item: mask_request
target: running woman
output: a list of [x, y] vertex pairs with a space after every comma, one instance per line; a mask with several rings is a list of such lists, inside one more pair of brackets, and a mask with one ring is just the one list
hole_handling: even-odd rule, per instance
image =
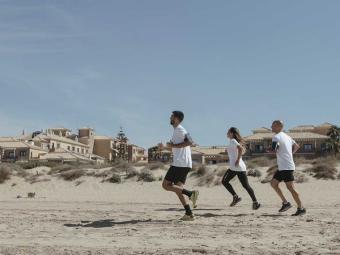
[[242, 138], [238, 129], [232, 126], [228, 131], [227, 136], [230, 140], [227, 150], [229, 158], [230, 169], [228, 169], [223, 178], [222, 183], [225, 187], [231, 194], [234, 197], [230, 205], [232, 207], [239, 203], [242, 199], [238, 196], [230, 183], [231, 179], [232, 179], [237, 175], [239, 180], [250, 196], [253, 202], [252, 206], [253, 210], [259, 209], [261, 205], [257, 200], [253, 190], [250, 186], [248, 181], [247, 174], [247, 169], [245, 164], [242, 158], [242, 154], [244, 153], [245, 147], [243, 138]]
[[192, 167], [191, 149], [190, 146], [194, 144], [189, 134], [181, 124], [184, 119], [184, 114], [180, 111], [174, 111], [171, 116], [170, 123], [174, 129], [173, 135], [171, 141], [167, 143], [167, 147], [172, 149], [173, 157], [173, 161], [163, 181], [162, 185], [165, 190], [173, 192], [177, 195], [185, 210], [185, 214], [180, 220], [186, 221], [190, 221], [194, 220], [194, 216], [185, 196], [187, 196], [192, 203], [195, 209], [197, 205], [197, 201], [199, 193], [198, 191], [191, 191], [184, 188], [184, 184], [185, 184], [188, 173], [191, 171]]
[[295, 164], [293, 158], [293, 154], [299, 150], [300, 146], [289, 136], [283, 132], [284, 125], [282, 121], [277, 120], [272, 123], [272, 130], [275, 134], [272, 140], [272, 151], [276, 153], [278, 166], [278, 171], [275, 173], [271, 182], [271, 185], [276, 192], [282, 200], [282, 206], [279, 212], [284, 212], [291, 208], [292, 206], [286, 199], [281, 190], [279, 186], [280, 182], [284, 181], [288, 190], [290, 191], [294, 199], [297, 204], [297, 211], [291, 216], [297, 216], [302, 215], [306, 213], [306, 209], [302, 205], [299, 195], [294, 186], [294, 176]]

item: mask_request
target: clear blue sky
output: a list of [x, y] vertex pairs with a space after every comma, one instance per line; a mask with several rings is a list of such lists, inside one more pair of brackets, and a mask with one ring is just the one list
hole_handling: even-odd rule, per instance
[[61, 125], [75, 129], [82, 126], [93, 126], [99, 134], [116, 135], [121, 124], [132, 142], [146, 147], [169, 139], [172, 130], [169, 124], [169, 115], [173, 109], [183, 110], [186, 115], [184, 125], [200, 145], [225, 144], [225, 130], [231, 126], [238, 126], [244, 135], [249, 134], [252, 128], [270, 125], [272, 119], [283, 119], [289, 127], [300, 124], [318, 124], [324, 122], [340, 123], [340, 1], [335, 0], [319, 1], [306, 0], [292, 1], [226, 1], [175, 0], [167, 1], [152, 0], [102, 1], [69, 0], [47, 1], [6, 1], [0, 0], [0, 135], [13, 135], [21, 133], [22, 129], [30, 131]]

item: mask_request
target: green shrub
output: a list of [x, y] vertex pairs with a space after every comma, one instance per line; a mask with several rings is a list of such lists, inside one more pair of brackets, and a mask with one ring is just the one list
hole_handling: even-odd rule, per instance
[[143, 169], [138, 175], [138, 181], [152, 182], [157, 180], [156, 179], [152, 172], [151, 171], [147, 169]]

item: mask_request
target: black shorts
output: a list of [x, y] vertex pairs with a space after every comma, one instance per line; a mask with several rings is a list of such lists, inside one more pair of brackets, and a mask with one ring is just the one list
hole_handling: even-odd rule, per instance
[[294, 181], [294, 171], [292, 170], [280, 170], [282, 171], [278, 171], [274, 174], [273, 179], [275, 179], [280, 182], [284, 181], [285, 182], [289, 182]]
[[185, 184], [188, 173], [191, 171], [191, 168], [187, 167], [181, 167], [171, 166], [168, 171], [164, 179], [171, 182], [176, 184], [176, 183], [180, 182], [184, 184]]

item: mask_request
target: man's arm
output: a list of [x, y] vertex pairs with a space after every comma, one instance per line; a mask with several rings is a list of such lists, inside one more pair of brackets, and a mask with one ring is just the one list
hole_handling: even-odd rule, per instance
[[300, 146], [295, 142], [293, 145], [293, 154], [295, 154], [300, 148]]
[[189, 134], [186, 134], [184, 140], [184, 142], [177, 144], [173, 144], [172, 142], [168, 143], [168, 146], [171, 148], [183, 148], [189, 146], [195, 146], [193, 141]]
[[193, 143], [189, 141], [185, 141], [182, 143], [177, 144], [169, 143], [169, 144], [171, 148], [183, 148], [185, 147], [193, 145], [191, 144]]

